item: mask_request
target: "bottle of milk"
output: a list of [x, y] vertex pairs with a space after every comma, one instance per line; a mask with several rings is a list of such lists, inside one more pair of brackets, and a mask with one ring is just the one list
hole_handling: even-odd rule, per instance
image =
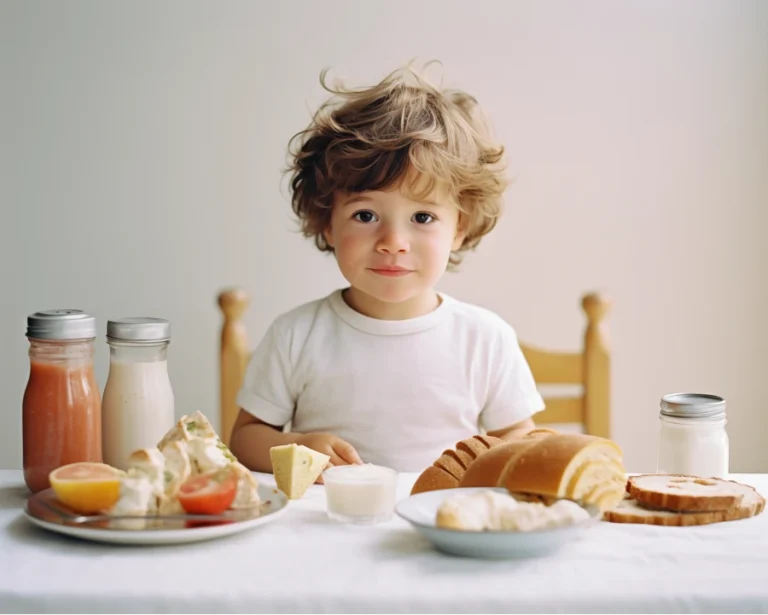
[[136, 317], [107, 321], [107, 341], [110, 347], [110, 363], [108, 377], [102, 398], [102, 445], [104, 462], [117, 468], [126, 470], [128, 457], [137, 449], [154, 448], [175, 422], [174, 396], [167, 368], [167, 353], [170, 340], [170, 322], [164, 319], [143, 317]]

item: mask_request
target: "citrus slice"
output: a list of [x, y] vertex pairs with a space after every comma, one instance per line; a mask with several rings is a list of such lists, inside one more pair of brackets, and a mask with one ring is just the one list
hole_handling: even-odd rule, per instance
[[58, 500], [76, 512], [82, 514], [95, 514], [110, 508], [118, 501], [120, 493], [120, 479], [125, 473], [107, 464], [91, 462], [77, 462], [60, 467], [52, 471], [49, 476], [49, 480]]

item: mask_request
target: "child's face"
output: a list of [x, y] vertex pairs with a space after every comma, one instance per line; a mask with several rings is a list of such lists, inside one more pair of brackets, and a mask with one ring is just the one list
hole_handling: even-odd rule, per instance
[[[336, 196], [332, 213], [330, 228], [325, 231], [325, 237], [334, 250], [341, 272], [356, 292], [364, 295], [365, 302], [378, 317], [387, 317], [387, 309], [399, 306], [396, 312], [400, 318], [417, 316], [426, 302], [434, 301], [434, 286], [446, 270], [451, 251], [460, 247], [464, 237], [458, 230], [459, 210], [449, 197], [436, 190], [427, 201], [418, 201], [398, 186], [385, 190]], [[409, 305], [413, 313], [408, 315]]]

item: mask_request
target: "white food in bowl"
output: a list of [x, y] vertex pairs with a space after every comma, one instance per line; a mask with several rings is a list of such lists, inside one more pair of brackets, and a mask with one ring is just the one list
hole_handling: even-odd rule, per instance
[[559, 500], [548, 506], [539, 502], [519, 502], [510, 495], [490, 490], [459, 494], [446, 498], [437, 509], [436, 526], [449, 529], [480, 531], [518, 531], [525, 532], [567, 526], [590, 518], [589, 512], [571, 500]]

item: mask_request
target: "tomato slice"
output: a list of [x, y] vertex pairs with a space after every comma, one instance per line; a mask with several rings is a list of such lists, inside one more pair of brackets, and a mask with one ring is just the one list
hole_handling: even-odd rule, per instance
[[188, 514], [220, 514], [229, 508], [236, 496], [238, 478], [233, 468], [223, 468], [214, 471], [199, 475], [190, 478], [181, 485], [178, 495], [180, 504]]

